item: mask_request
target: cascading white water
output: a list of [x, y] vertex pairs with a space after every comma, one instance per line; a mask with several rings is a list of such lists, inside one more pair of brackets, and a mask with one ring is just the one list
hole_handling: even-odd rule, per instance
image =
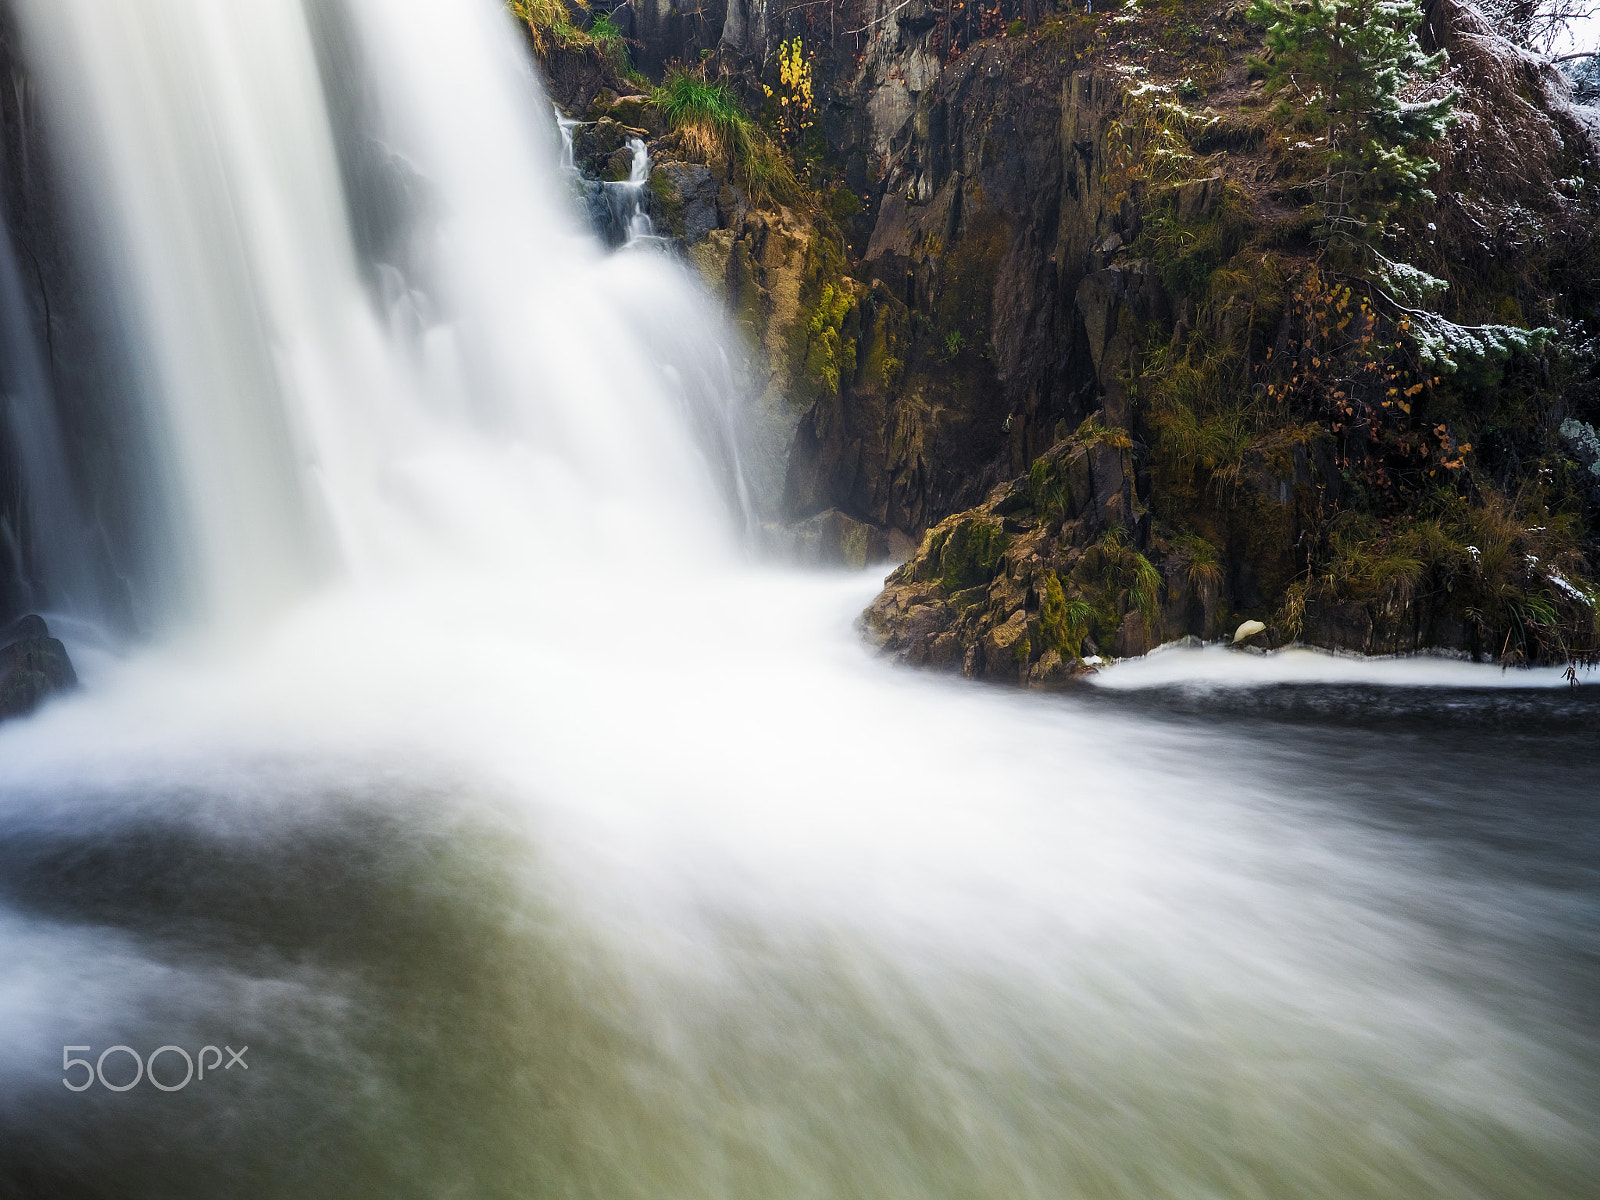
[[644, 207], [643, 196], [652, 168], [647, 148], [643, 141], [635, 137], [629, 137], [628, 147], [632, 156], [628, 180], [606, 186], [616, 191], [618, 199], [615, 206], [619, 211], [625, 231], [624, 249], [635, 249], [652, 242], [659, 242], [652, 222]]
[[381, 264], [377, 312], [352, 240], [334, 140], [308, 28], [299, 4], [220, 5], [201, 0], [142, 0], [108, 7], [93, 0], [22, 0], [30, 53], [42, 63], [81, 181], [95, 180], [121, 310], [141, 347], [176, 494], [170, 535], [191, 552], [187, 585], [202, 612], [220, 621], [257, 619], [320, 575], [370, 573], [472, 556], [491, 563], [511, 553], [573, 561], [624, 552], [675, 562], [728, 552], [725, 504], [683, 417], [688, 408], [714, 427], [728, 401], [684, 380], [718, 335], [669, 264], [610, 260], [581, 231], [553, 185], [538, 85], [492, 5], [373, 1], [349, 6], [379, 92], [374, 127], [358, 132], [426, 183], [400, 214], [409, 261]]
[[[663, 254], [604, 254], [563, 198], [548, 105], [494, 0], [19, 0], [29, 44], [106, 252], [105, 274], [160, 409], [171, 536], [187, 548], [190, 605], [221, 637], [89, 664], [86, 693], [0, 731], [0, 960], [22, 964], [0, 992], [0, 1182], [66, 1179], [95, 1195], [746, 1197], [1582, 1196], [1595, 1175], [1596, 1050], [1582, 1016], [1592, 935], [1577, 907], [1593, 880], [1561, 854], [1593, 828], [1558, 806], [1545, 833], [1478, 812], [1536, 768], [1558, 800], [1581, 742], [1495, 747], [1473, 741], [1216, 718], [1167, 720], [1132, 706], [1020, 696], [883, 671], [850, 630], [875, 580], [750, 570], [737, 561], [737, 462], [722, 346], [707, 304]], [[62, 1046], [250, 1044], [253, 1067], [174, 1094], [63, 1090]], [[365, 71], [360, 112], [328, 102], [330, 56]], [[1460, 846], [1386, 805], [1459, 813]], [[327, 54], [336, 25], [356, 52]]]
[[561, 155], [559, 165], [562, 170], [577, 173], [573, 132], [583, 122], [564, 116], [558, 107], [553, 109], [561, 144]]

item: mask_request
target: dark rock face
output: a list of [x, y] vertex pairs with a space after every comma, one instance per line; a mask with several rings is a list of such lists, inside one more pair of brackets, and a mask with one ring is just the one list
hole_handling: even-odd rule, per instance
[[719, 182], [709, 167], [698, 163], [664, 162], [651, 174], [651, 189], [668, 215], [671, 227], [690, 245], [702, 242], [712, 231], [721, 227], [718, 205]]
[[[817, 405], [796, 436], [787, 493], [791, 516], [834, 504], [865, 520], [914, 533], [975, 502], [998, 482], [1015, 474], [1056, 440], [1058, 421], [1074, 427], [1101, 402], [1095, 364], [1087, 351], [1075, 297], [1098, 226], [1098, 199], [1079, 181], [1080, 157], [1064, 139], [1063, 100], [1070, 78], [1059, 62], [1013, 43], [991, 43], [930, 76], [916, 94], [894, 79], [875, 84], [840, 140], [885, 180], [860, 269], [874, 280], [862, 322], [876, 353], [858, 353], [859, 374]], [[902, 25], [902, 49], [896, 57], [914, 82], [925, 33]], [[896, 379], [883, 379], [866, 368], [886, 357], [902, 365]], [[1097, 145], [1088, 113], [1081, 118], [1090, 147]]]
[[[1028, 41], [985, 42], [942, 68], [928, 57], [925, 32], [903, 20], [895, 50], [856, 80], [851, 120], [836, 129], [840, 156], [857, 155], [883, 183], [857, 272], [871, 279], [861, 305], [857, 370], [834, 394], [819, 397], [797, 431], [789, 462], [784, 510], [795, 519], [835, 506], [862, 520], [915, 535], [951, 513], [976, 504], [995, 486], [1019, 473], [1098, 409], [1110, 426], [1137, 428], [1125, 378], [1138, 368], [1151, 327], [1172, 326], [1180, 307], [1165, 291], [1152, 264], [1129, 256], [1150, 198], [1115, 174], [1107, 146], [1125, 111], [1122, 83], [1101, 73], [1071, 70], [1072, 59]], [[1222, 180], [1208, 177], [1176, 188], [1178, 205], [1198, 219], [1212, 211], [1223, 192]]]
[[76, 687], [77, 678], [63, 643], [51, 636], [44, 620], [35, 614], [21, 618], [0, 633], [0, 719], [26, 715], [32, 712], [49, 696]]

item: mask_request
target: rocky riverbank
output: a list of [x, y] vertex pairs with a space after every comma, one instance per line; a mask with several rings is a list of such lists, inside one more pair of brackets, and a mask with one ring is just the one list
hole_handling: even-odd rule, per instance
[[[771, 540], [808, 560], [861, 564], [890, 546], [920, 546], [867, 615], [873, 634], [908, 659], [1030, 680], [1082, 644], [1117, 654], [1259, 618], [1273, 637], [1377, 654], [1437, 646], [1512, 662], [1554, 661], [1595, 648], [1597, 490], [1584, 453], [1600, 413], [1593, 341], [1600, 315], [1599, 113], [1576, 106], [1554, 69], [1498, 40], [1471, 8], [1434, 0], [1418, 36], [1450, 54], [1457, 120], [1428, 153], [1439, 164], [1435, 195], [1405, 211], [1385, 252], [1443, 287], [1422, 317], [1402, 314], [1330, 258], [1313, 201], [1318, 145], [1272, 106], [1263, 28], [1235, 4], [1084, 14], [1020, 4], [977, 14], [915, 3], [857, 5], [827, 34], [811, 10], [743, 2], [702, 8], [690, 23], [632, 6], [614, 12], [647, 72], [687, 63], [733, 90], [776, 135], [777, 50], [803, 45], [814, 85], [814, 128], [790, 146], [803, 194], [755, 203], [739, 185], [735, 162], [695, 154], [654, 108], [650, 81], [558, 64], [550, 71], [566, 110], [590, 121], [588, 169], [616, 177], [627, 136], [648, 140], [653, 211], [747, 334], [746, 379], [759, 404]], [[1051, 631], [1052, 578], [1082, 638]]]

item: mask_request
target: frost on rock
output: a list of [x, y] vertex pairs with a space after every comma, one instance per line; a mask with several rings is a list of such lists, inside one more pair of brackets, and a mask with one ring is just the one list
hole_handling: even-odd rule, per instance
[[1559, 427], [1560, 435], [1572, 453], [1596, 479], [1600, 481], [1600, 436], [1592, 426], [1573, 418], [1566, 418]]

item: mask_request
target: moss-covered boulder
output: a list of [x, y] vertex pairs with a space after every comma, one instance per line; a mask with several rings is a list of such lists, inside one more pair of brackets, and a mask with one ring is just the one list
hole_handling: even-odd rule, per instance
[[1123, 654], [1142, 653], [1168, 636], [1166, 597], [1180, 591], [1144, 553], [1141, 521], [1134, 518], [1135, 490], [1127, 435], [1092, 420], [1043, 454], [1027, 475], [995, 488], [982, 505], [947, 518], [928, 531], [916, 553], [887, 578], [885, 589], [863, 615], [864, 628], [885, 654], [909, 664], [1037, 688], [1057, 687], [1090, 669], [1083, 660], [1105, 648]]

